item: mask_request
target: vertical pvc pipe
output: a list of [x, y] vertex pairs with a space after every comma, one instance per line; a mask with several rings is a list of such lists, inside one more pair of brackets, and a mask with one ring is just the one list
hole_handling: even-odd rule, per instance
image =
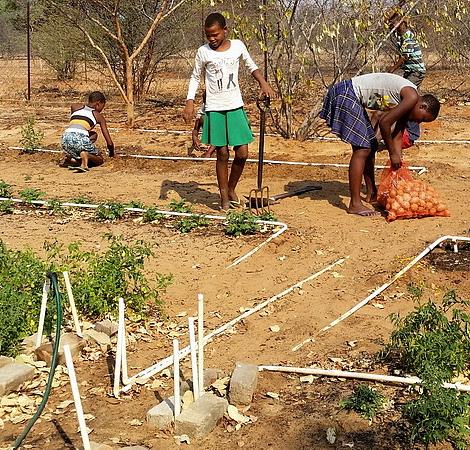
[[121, 329], [121, 361], [122, 383], [127, 386], [130, 382], [128, 375], [127, 350], [127, 343], [125, 321], [125, 304], [123, 298], [119, 298], [118, 303], [119, 301], [119, 322], [118, 324]]
[[91, 450], [88, 433], [82, 407], [80, 395], [75, 373], [72, 356], [70, 350], [69, 345], [64, 345], [63, 348], [69, 377], [76, 411], [81, 436], [84, 450]]
[[174, 412], [175, 418], [180, 415], [181, 411], [180, 386], [180, 382], [179, 351], [179, 342], [176, 338], [173, 341], [173, 358], [174, 380]]
[[[122, 321], [123, 317], [119, 314], [118, 332], [117, 339], [115, 359], [114, 376], [113, 393], [116, 398], [119, 398], [120, 389], [122, 358], [123, 342], [123, 332]], [[123, 299], [119, 299], [119, 312], [121, 309], [121, 300]]]
[[188, 317], [189, 329], [189, 333], [190, 347], [191, 359], [192, 379], [194, 399], [196, 400], [200, 396], [199, 387], [199, 381], [197, 359], [196, 343], [195, 332], [195, 317]]
[[72, 288], [70, 281], [68, 272], [64, 270], [63, 274], [67, 293], [70, 306], [75, 327], [76, 333], [78, 336], [82, 337], [82, 334], [75, 303]]
[[204, 336], [204, 298], [203, 294], [198, 294], [198, 350], [198, 379], [199, 395], [201, 396], [204, 391], [204, 378], [203, 374], [204, 366], [204, 344], [203, 340]]
[[41, 345], [46, 312], [48, 295], [50, 288], [50, 283], [48, 279], [46, 279], [43, 286], [41, 306], [38, 327], [36, 341], [36, 349]]

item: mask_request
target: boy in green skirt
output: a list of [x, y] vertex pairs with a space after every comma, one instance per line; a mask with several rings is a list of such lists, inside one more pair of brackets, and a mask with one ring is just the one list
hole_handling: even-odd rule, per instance
[[[262, 94], [267, 97], [274, 97], [275, 93], [267, 82], [249, 54], [244, 44], [239, 40], [233, 40], [227, 39], [228, 30], [224, 16], [219, 13], [212, 13], [206, 18], [204, 26], [208, 43], [199, 48], [196, 56], [194, 69], [190, 79], [186, 105], [183, 115], [186, 123], [190, 123], [194, 115], [194, 100], [202, 73], [205, 72], [206, 101], [205, 106], [205, 117], [202, 136], [203, 143], [215, 146], [217, 154], [216, 170], [221, 199], [221, 210], [225, 212], [230, 208], [239, 206], [240, 202], [235, 190], [243, 170], [248, 154], [248, 144], [253, 141], [253, 135], [251, 131], [247, 116], [243, 108], [243, 102], [238, 82], [238, 72], [240, 59], [242, 59], [253, 77], [258, 81]], [[229, 146], [233, 146], [235, 155], [229, 177], [228, 171]]]

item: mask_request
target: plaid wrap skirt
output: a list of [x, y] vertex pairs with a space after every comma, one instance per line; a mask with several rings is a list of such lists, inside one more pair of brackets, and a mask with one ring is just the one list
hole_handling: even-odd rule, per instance
[[351, 80], [345, 80], [330, 87], [326, 96], [324, 102], [320, 117], [325, 120], [331, 131], [343, 141], [357, 147], [377, 149], [377, 139], [369, 118], [364, 108], [355, 94]]

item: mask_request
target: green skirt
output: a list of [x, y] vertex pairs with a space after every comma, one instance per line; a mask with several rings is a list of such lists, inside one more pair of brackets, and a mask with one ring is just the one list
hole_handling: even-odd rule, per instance
[[239, 146], [251, 143], [254, 139], [246, 113], [242, 107], [237, 109], [228, 111], [210, 111], [205, 114], [203, 126], [202, 139], [202, 143], [212, 145], [217, 147], [230, 146]]

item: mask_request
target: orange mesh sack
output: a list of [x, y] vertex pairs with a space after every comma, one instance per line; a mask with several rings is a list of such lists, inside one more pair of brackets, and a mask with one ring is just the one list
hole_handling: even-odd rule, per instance
[[446, 217], [450, 216], [449, 210], [439, 197], [439, 195], [431, 186], [424, 182], [414, 179], [408, 167], [404, 164], [401, 168], [396, 171], [392, 170], [390, 166], [384, 169], [378, 191], [378, 203], [385, 208], [388, 214], [386, 219], [389, 221], [405, 218], [414, 218], [434, 216]]

